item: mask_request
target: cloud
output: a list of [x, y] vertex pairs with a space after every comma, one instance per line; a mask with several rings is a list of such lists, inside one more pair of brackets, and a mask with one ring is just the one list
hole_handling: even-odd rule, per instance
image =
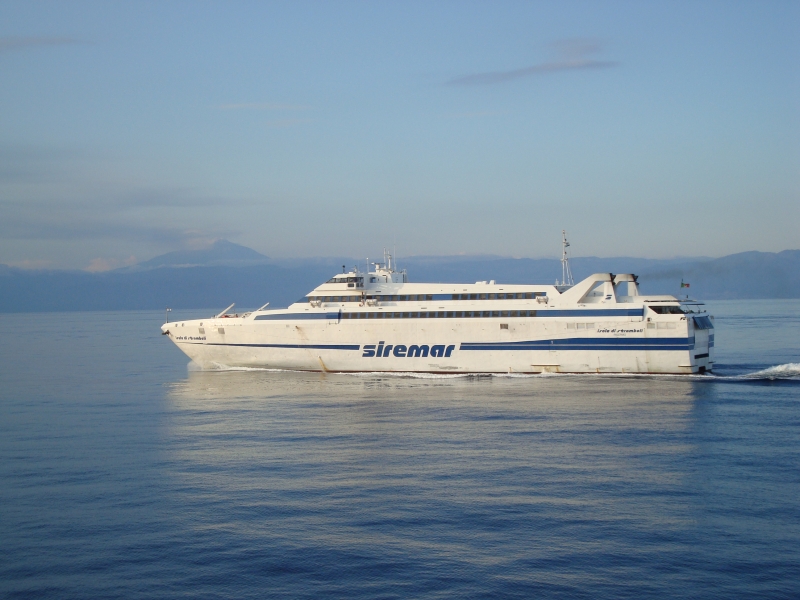
[[63, 211], [52, 211], [47, 217], [38, 217], [30, 215], [21, 215], [0, 221], [0, 238], [7, 240], [83, 241], [90, 240], [103, 240], [154, 243], [172, 247], [181, 247], [192, 242], [198, 238], [234, 238], [242, 232], [237, 230], [225, 229], [208, 230], [200, 234], [199, 230], [188, 230], [184, 228], [133, 222], [121, 216], [101, 215], [92, 219], [85, 214], [70, 214]]
[[0, 37], [0, 53], [29, 48], [57, 46], [76, 44], [84, 43], [82, 41], [74, 38], [63, 36], [40, 36], [36, 37]]
[[550, 45], [557, 55], [554, 60], [519, 69], [469, 74], [452, 79], [446, 83], [453, 86], [474, 85], [487, 85], [500, 83], [534, 75], [571, 70], [606, 68], [616, 66], [617, 62], [597, 60], [589, 56], [598, 53], [602, 49], [599, 42], [587, 39], [561, 40]]
[[10, 261], [6, 263], [9, 266], [24, 269], [31, 270], [48, 269], [53, 267], [53, 262], [49, 260], [37, 259], [25, 259], [27, 260], [15, 261]]
[[309, 110], [310, 107], [302, 105], [285, 104], [275, 103], [233, 103], [229, 104], [223, 104], [215, 107], [220, 110], [258, 110], [281, 111], [296, 111]]
[[93, 273], [109, 271], [124, 266], [131, 266], [137, 263], [135, 256], [130, 256], [128, 259], [122, 260], [112, 258], [108, 259], [104, 258], [98, 258], [92, 259], [89, 265], [83, 270]]

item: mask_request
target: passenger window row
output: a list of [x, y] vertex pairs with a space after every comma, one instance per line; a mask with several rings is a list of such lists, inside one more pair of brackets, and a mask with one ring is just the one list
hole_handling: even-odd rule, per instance
[[650, 322], [647, 323], [647, 329], [677, 329], [677, 323], [673, 321], [674, 322], [656, 322], [658, 323]]
[[[545, 292], [529, 292], [525, 293], [497, 293], [463, 294], [452, 294], [450, 299], [455, 300], [511, 300], [532, 299], [545, 296]], [[413, 294], [409, 295], [378, 295], [366, 296], [365, 300], [371, 300], [388, 302], [421, 301], [433, 301], [435, 297], [431, 294]], [[343, 302], [360, 302], [363, 296], [311, 296], [306, 299], [310, 302], [336, 303]], [[436, 300], [444, 300], [447, 296], [437, 295]]]
[[596, 324], [592, 323], [567, 323], [566, 325], [567, 329], [594, 329]]
[[546, 295], [544, 292], [529, 292], [521, 293], [482, 293], [460, 294], [452, 294], [452, 300], [487, 300], [504, 299], [508, 300], [513, 299], [532, 299], [538, 297], [542, 297]]
[[503, 317], [535, 317], [537, 311], [533, 310], [514, 310], [510, 311], [429, 311], [407, 312], [342, 312], [342, 319], [383, 319], [428, 318], [480, 318]]

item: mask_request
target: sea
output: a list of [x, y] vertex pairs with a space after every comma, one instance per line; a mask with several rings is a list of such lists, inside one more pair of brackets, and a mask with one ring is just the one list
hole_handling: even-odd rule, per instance
[[[537, 376], [418, 376], [379, 374], [328, 374], [270, 371], [198, 371], [160, 331], [163, 311], [2, 314], [0, 325], [0, 598], [588, 598], [800, 598], [800, 299], [708, 302], [716, 321], [716, 366], [713, 374], [698, 376], [541, 375]], [[212, 310], [175, 310], [172, 320], [211, 315]]]

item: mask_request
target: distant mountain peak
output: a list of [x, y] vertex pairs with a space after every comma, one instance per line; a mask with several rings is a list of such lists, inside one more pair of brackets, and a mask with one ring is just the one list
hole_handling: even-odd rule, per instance
[[269, 258], [250, 248], [222, 239], [214, 241], [208, 248], [193, 250], [180, 250], [167, 253], [138, 264], [134, 269], [148, 269], [168, 267], [217, 266], [242, 266], [266, 263]]

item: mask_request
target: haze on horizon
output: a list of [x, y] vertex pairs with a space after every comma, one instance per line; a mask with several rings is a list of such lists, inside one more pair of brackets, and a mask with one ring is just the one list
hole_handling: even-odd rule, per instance
[[800, 5], [796, 2], [420, 2], [388, 3], [340, 2], [46, 2], [10, 0], [0, 6], [0, 263], [28, 267], [109, 269], [224, 237], [273, 257], [370, 256], [395, 243], [400, 255], [484, 254], [536, 257], [557, 254], [561, 229], [566, 227], [577, 255], [650, 257], [717, 256], [749, 250], [776, 251], [797, 247], [800, 198]]

